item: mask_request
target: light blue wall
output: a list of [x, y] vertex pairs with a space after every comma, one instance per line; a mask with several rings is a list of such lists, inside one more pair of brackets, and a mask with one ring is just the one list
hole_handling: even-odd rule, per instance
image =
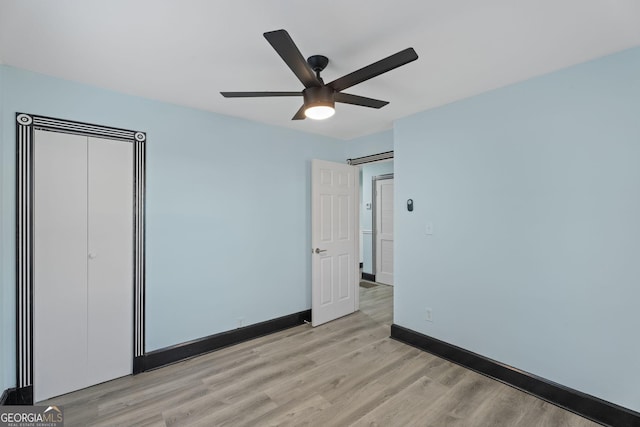
[[[372, 222], [373, 212], [372, 179], [375, 176], [393, 173], [393, 160], [387, 161], [361, 165], [361, 189], [360, 220], [361, 239], [363, 239], [363, 250], [361, 256], [363, 264], [363, 272], [371, 274], [376, 274], [373, 270], [372, 253], [372, 234], [362, 232], [374, 230]], [[366, 203], [371, 203], [372, 209], [366, 209]], [[376, 154], [374, 151], [368, 154]]]
[[[395, 126], [396, 254], [395, 323], [634, 410], [640, 410], [640, 314], [640, 47], [399, 120]], [[415, 210], [412, 214], [401, 208], [409, 197], [415, 200]], [[426, 307], [433, 309], [433, 323], [424, 321]], [[425, 223], [433, 222], [434, 235], [425, 235]]]
[[147, 351], [236, 328], [239, 317], [248, 325], [310, 308], [310, 159], [315, 158], [345, 162], [344, 142], [332, 139], [130, 96], [49, 77], [5, 66], [0, 68], [4, 76], [1, 96], [3, 105], [1, 142], [2, 146], [2, 310], [2, 370], [4, 377], [0, 390], [14, 385], [14, 255], [15, 115], [17, 111], [143, 131], [147, 132]]

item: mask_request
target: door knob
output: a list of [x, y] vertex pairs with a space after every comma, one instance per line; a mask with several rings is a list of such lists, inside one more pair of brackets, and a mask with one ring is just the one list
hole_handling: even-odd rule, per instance
[[328, 250], [322, 250], [318, 248], [316, 248], [314, 252], [317, 254], [322, 253], [320, 252], [325, 252]]
[[97, 255], [95, 254], [97, 253], [91, 252], [88, 253], [88, 258], [91, 259], [95, 259]]

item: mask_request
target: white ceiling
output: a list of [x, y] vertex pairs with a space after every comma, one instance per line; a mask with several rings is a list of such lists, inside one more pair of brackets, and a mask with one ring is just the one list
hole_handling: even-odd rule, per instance
[[[0, 0], [0, 61], [5, 64], [134, 95], [343, 139], [349, 139], [391, 128], [394, 119], [628, 48], [640, 45], [640, 0], [329, 0], [318, 2], [295, 0], [125, 0], [94, 1], [80, 0]], [[224, 99], [219, 91], [275, 90], [280, 91], [303, 90], [299, 81], [263, 37], [262, 32], [286, 28], [305, 57], [315, 54], [327, 55], [331, 62], [322, 75], [327, 82], [410, 46], [421, 56], [414, 62], [344, 91], [391, 102], [380, 110], [338, 104], [335, 116], [323, 122], [289, 120], [301, 105], [301, 98]]]

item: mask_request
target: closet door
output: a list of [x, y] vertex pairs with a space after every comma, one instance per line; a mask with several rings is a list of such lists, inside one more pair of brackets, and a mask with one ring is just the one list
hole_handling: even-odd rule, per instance
[[87, 285], [87, 146], [86, 137], [36, 130], [34, 134], [33, 161], [33, 226], [34, 234], [33, 257], [34, 311], [34, 400], [38, 401], [85, 387], [87, 363]]
[[133, 347], [133, 207], [133, 148], [131, 143], [89, 137], [88, 142], [88, 297], [88, 384], [96, 384], [132, 373]]
[[34, 131], [34, 263], [34, 398], [36, 402], [132, 373], [133, 345], [133, 149], [132, 143], [53, 132]]

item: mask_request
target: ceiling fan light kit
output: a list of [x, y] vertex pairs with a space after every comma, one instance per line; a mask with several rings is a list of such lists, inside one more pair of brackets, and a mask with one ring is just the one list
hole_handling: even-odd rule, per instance
[[252, 92], [221, 92], [222, 96], [230, 98], [259, 97], [303, 96], [304, 102], [302, 106], [291, 120], [301, 120], [307, 117], [316, 120], [327, 119], [335, 114], [335, 102], [380, 109], [389, 102], [345, 93], [341, 91], [416, 60], [418, 56], [413, 48], [409, 48], [369, 65], [326, 84], [319, 74], [329, 64], [329, 59], [321, 55], [312, 55], [306, 61], [289, 35], [284, 29], [264, 33], [264, 36], [305, 87], [301, 92], [276, 92], [272, 91]]
[[335, 114], [335, 108], [330, 106], [317, 105], [319, 106], [313, 106], [306, 108], [305, 113], [305, 117], [316, 120], [323, 120], [329, 118]]

